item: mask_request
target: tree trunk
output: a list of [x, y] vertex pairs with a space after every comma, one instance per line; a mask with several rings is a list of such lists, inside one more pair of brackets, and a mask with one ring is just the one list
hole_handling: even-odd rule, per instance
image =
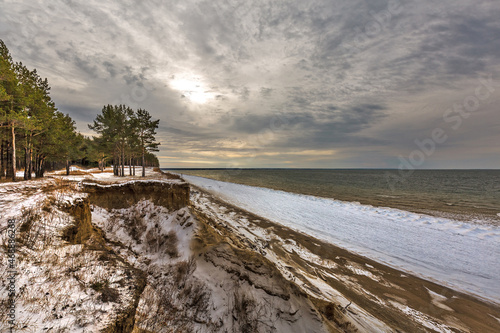
[[121, 176], [124, 177], [125, 175], [125, 160], [124, 149], [122, 146], [121, 159]]
[[38, 161], [37, 172], [36, 176], [37, 178], [41, 178], [42, 176], [42, 160], [39, 156]]
[[136, 162], [136, 160], [134, 157], [133, 161], [134, 165], [133, 166], [133, 176], [137, 175], [136, 174], [135, 170], [136, 164], [135, 166]]
[[11, 125], [12, 144], [11, 149], [12, 147], [12, 154], [11, 152], [12, 160], [12, 180], [15, 181], [16, 181], [16, 154], [15, 135], [15, 127], [13, 122]]
[[38, 178], [40, 174], [40, 158], [38, 154], [35, 159], [35, 177]]
[[9, 141], [7, 142], [6, 151], [6, 177], [7, 179], [12, 177], [12, 163], [11, 152], [12, 154], [11, 146], [11, 142]]
[[4, 141], [2, 137], [0, 152], [0, 178], [3, 178], [5, 175], [5, 166], [4, 149]]
[[118, 176], [118, 158], [116, 153], [115, 151], [113, 158], [113, 172], [115, 176]]
[[29, 173], [28, 166], [29, 162], [28, 161], [28, 148], [29, 150], [28, 144], [29, 146], [28, 140], [28, 136], [26, 133], [25, 138], [24, 157], [24, 173], [23, 177], [25, 181], [28, 180], [28, 171]]
[[29, 156], [27, 144], [25, 148], [24, 147], [25, 159], [24, 177], [24, 180], [28, 180], [28, 176], [29, 168], [28, 156]]
[[129, 157], [129, 176], [132, 176], [132, 159], [133, 158]]
[[45, 169], [44, 171], [45, 166], [44, 163], [45, 157], [41, 157], [43, 156], [37, 154], [35, 158], [35, 176], [38, 178], [43, 178]]
[[37, 176], [38, 168], [37, 170], [38, 160], [38, 156], [35, 154], [33, 165], [33, 168], [35, 173], [35, 177]]
[[32, 164], [32, 150], [31, 143], [28, 150], [29, 157], [28, 155], [28, 179], [31, 180], [32, 178], [33, 167]]
[[40, 155], [37, 154], [35, 158], [35, 176], [36, 178], [40, 178], [41, 176], [41, 159]]
[[38, 179], [40, 172], [40, 156], [38, 155], [36, 156], [35, 167], [36, 171], [35, 172], [35, 177], [37, 177]]
[[45, 157], [42, 157], [40, 160], [40, 178], [44, 177], [45, 167], [45, 162], [44, 164]]
[[145, 177], [145, 150], [143, 146], [142, 153], [142, 177]]
[[70, 163], [69, 159], [66, 159], [66, 175], [69, 176], [70, 174]]

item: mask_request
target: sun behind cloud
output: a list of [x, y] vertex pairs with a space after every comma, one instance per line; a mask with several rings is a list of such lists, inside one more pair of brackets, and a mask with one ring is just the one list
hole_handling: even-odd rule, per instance
[[209, 90], [203, 83], [200, 79], [195, 79], [175, 78], [169, 81], [169, 85], [172, 89], [176, 90], [182, 93], [182, 96], [186, 98], [192, 102], [198, 104], [204, 104], [210, 100], [214, 98], [214, 93]]

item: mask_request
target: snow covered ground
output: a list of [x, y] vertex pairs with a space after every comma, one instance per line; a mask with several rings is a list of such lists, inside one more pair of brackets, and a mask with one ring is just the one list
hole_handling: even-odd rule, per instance
[[258, 215], [321, 239], [343, 247], [396, 268], [414, 273], [458, 290], [477, 295], [496, 303], [500, 302], [500, 227], [461, 222], [393, 209], [376, 207], [267, 189], [212, 180], [200, 177], [182, 175], [185, 180], [216, 195], [225, 201]]
[[[69, 243], [64, 236], [65, 230], [75, 225], [75, 218], [68, 212], [68, 208], [82, 202], [87, 197], [87, 193], [82, 192], [79, 181], [88, 179], [107, 180], [115, 182], [144, 182], [143, 177], [114, 177], [111, 172], [101, 172], [96, 169], [85, 170], [73, 167], [71, 171], [80, 171], [83, 175], [65, 176], [65, 170], [48, 173], [48, 177], [26, 181], [0, 183], [0, 289], [0, 302], [7, 304], [9, 287], [9, 268], [6, 244], [9, 240], [7, 225], [9, 219], [15, 219], [16, 241], [15, 265], [16, 275], [15, 287], [16, 293], [16, 325], [13, 331], [40, 332], [50, 331], [65, 332], [96, 332], [106, 328], [116, 321], [117, 314], [125, 312], [134, 300], [138, 279], [129, 263], [118, 259], [116, 255], [110, 252], [105, 254], [105, 247], [100, 247], [99, 241], [89, 240], [85, 245]], [[10, 327], [7, 321], [7, 311], [0, 311], [0, 332], [9, 331]], [[144, 212], [150, 213], [151, 207], [145, 203], [139, 208]], [[150, 179], [151, 182], [179, 182], [178, 180]], [[147, 176], [159, 176], [152, 168], [147, 168]], [[155, 208], [155, 215], [168, 216], [159, 208]], [[155, 225], [159, 218], [155, 220], [149, 215], [145, 216]], [[184, 240], [185, 235], [179, 232], [177, 239]], [[114, 219], [117, 224], [114, 228], [119, 229], [120, 220]], [[183, 259], [182, 247], [178, 258]]]
[[[63, 208], [74, 205], [82, 200], [86, 194], [76, 190], [74, 184], [65, 184], [55, 179], [44, 178], [32, 181], [0, 184], [0, 210], [2, 217], [0, 224], [0, 277], [0, 300], [6, 304], [8, 297], [7, 278], [9, 270], [6, 244], [8, 240], [6, 225], [8, 219], [15, 219], [16, 241], [15, 263], [16, 321], [13, 331], [42, 332], [48, 331], [67, 332], [70, 326], [72, 332], [94, 332], [105, 328], [113, 323], [115, 315], [133, 301], [134, 293], [134, 280], [126, 280], [129, 267], [118, 261], [112, 264], [102, 260], [99, 251], [88, 251], [83, 244], [71, 244], [62, 239], [62, 231], [74, 225], [74, 218]], [[120, 302], [103, 301], [100, 293], [96, 291], [96, 285], [104, 285], [102, 281], [106, 281], [106, 290], [114, 290], [120, 298]], [[0, 314], [0, 332], [6, 332], [11, 329], [6, 319], [7, 312], [3, 310]]]

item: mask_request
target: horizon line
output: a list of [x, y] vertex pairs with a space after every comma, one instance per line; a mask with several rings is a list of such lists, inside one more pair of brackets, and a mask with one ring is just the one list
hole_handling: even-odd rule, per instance
[[271, 169], [278, 170], [383, 170], [406, 171], [427, 171], [440, 171], [438, 170], [446, 171], [444, 170], [451, 171], [500, 171], [500, 168], [441, 168], [417, 169], [418, 168], [412, 169], [388, 168], [357, 168], [353, 167], [349, 168], [319, 168], [309, 167], [303, 168], [269, 167], [252, 167], [230, 168], [222, 168], [224, 167], [216, 168], [174, 168], [160, 167], [160, 169], [173, 170], [273, 170]]

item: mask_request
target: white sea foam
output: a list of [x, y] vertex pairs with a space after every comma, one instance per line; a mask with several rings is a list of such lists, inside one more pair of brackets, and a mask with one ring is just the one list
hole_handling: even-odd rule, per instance
[[341, 201], [212, 180], [200, 177], [182, 175], [188, 182], [205, 189], [218, 196], [224, 200], [258, 215], [335, 244], [403, 270], [409, 271], [457, 289], [500, 303], [500, 227], [496, 226], [467, 223], [389, 208], [382, 208]]

